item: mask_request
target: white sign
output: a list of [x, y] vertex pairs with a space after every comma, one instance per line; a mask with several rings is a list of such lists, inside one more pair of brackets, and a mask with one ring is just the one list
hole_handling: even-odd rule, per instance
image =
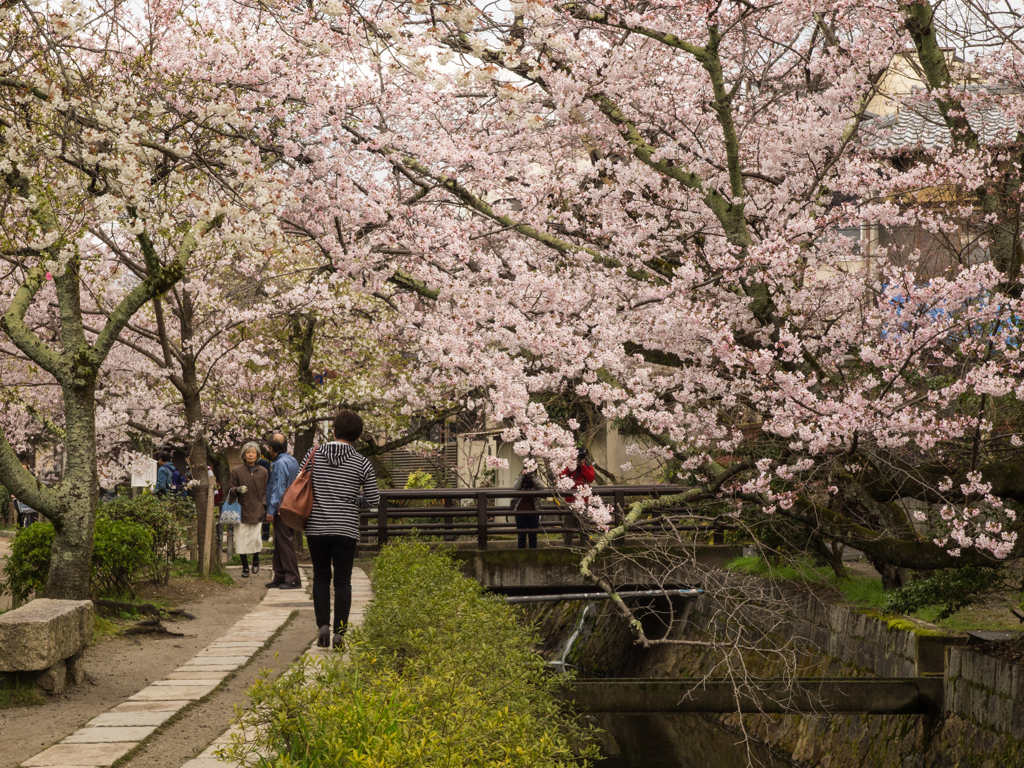
[[158, 466], [156, 460], [152, 459], [145, 459], [134, 462], [133, 470], [131, 480], [131, 487], [154, 487], [156, 483]]

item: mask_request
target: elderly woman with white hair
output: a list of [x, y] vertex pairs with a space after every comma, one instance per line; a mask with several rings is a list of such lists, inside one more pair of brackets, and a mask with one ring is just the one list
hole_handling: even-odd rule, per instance
[[242, 463], [231, 471], [229, 482], [229, 498], [238, 500], [241, 506], [241, 523], [236, 525], [235, 538], [235, 551], [240, 557], [243, 568], [241, 576], [245, 578], [250, 576], [248, 555], [252, 554], [252, 574], [257, 574], [260, 568], [259, 555], [262, 549], [261, 525], [266, 519], [266, 491], [269, 475], [266, 469], [258, 464], [259, 450], [257, 443], [251, 441], [244, 444], [241, 450]]

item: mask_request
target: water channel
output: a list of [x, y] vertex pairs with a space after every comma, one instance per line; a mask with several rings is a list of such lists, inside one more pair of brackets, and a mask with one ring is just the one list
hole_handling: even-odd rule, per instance
[[740, 735], [726, 730], [698, 715], [645, 715], [605, 715], [595, 719], [595, 723], [603, 732], [601, 743], [605, 758], [595, 763], [595, 768], [747, 768], [751, 766], [769, 768], [791, 768], [792, 763], [770, 751], [760, 743], [744, 743]]
[[[594, 768], [791, 768], [792, 763], [756, 741], [745, 742], [742, 737], [719, 726], [704, 717], [694, 714], [658, 714], [616, 715], [607, 714], [593, 717], [594, 725], [601, 730], [600, 741], [604, 757]], [[586, 623], [592, 604], [587, 603], [572, 631], [561, 644], [550, 664], [559, 674], [568, 671], [567, 659]]]

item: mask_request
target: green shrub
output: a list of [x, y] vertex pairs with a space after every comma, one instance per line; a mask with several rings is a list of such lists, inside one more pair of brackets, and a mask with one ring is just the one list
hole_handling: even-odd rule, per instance
[[948, 618], [961, 609], [970, 605], [985, 595], [1002, 586], [1005, 574], [998, 568], [981, 568], [974, 565], [958, 569], [941, 571], [928, 578], [917, 580], [886, 595], [884, 610], [891, 613], [908, 614], [927, 606], [942, 606], [936, 620]]
[[[94, 596], [100, 595], [133, 597], [140, 577], [149, 564], [151, 557], [152, 537], [148, 530], [140, 524], [128, 521], [114, 521], [100, 514], [96, 520], [91, 568], [91, 589]], [[19, 600], [25, 600], [34, 592], [43, 593], [49, 570], [54, 533], [53, 525], [48, 522], [39, 522], [19, 531], [11, 546], [11, 551], [3, 570], [4, 578], [0, 583], [0, 594], [10, 594]]]
[[153, 536], [142, 524], [125, 520], [112, 520], [104, 516], [98, 516], [96, 522], [91, 574], [93, 595], [112, 595], [134, 597], [138, 578], [152, 563]]
[[169, 581], [174, 560], [178, 557], [186, 544], [189, 524], [195, 517], [195, 507], [191, 498], [176, 496], [157, 497], [147, 491], [134, 498], [120, 496], [113, 500], [100, 505], [98, 513], [116, 521], [127, 521], [140, 524], [150, 532], [152, 540], [151, 555], [146, 565], [148, 579], [154, 583], [165, 584]]
[[10, 594], [18, 601], [24, 601], [34, 592], [42, 592], [48, 576], [54, 531], [52, 524], [39, 522], [19, 530], [11, 544], [11, 551], [3, 569], [4, 580], [0, 582], [0, 594]]
[[350, 634], [349, 662], [343, 663], [338, 653], [320, 662], [305, 658], [275, 681], [262, 680], [251, 689], [253, 706], [239, 715], [248, 744], [240, 735], [224, 753], [228, 759], [251, 765], [294, 768], [333, 765], [366, 768], [481, 768], [488, 766], [519, 768], [584, 766], [597, 756], [589, 730], [554, 700], [554, 692], [565, 680], [549, 673], [543, 661], [529, 649], [537, 637], [518, 622], [516, 613], [501, 601], [483, 595], [480, 585], [461, 576], [448, 557], [430, 552], [423, 542], [387, 546], [374, 563], [375, 598], [367, 609], [364, 626]]

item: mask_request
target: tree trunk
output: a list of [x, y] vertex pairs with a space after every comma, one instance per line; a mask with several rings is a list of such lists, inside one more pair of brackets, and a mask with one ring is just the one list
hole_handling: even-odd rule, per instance
[[85, 386], [64, 388], [64, 402], [66, 425], [65, 449], [67, 456], [67, 468], [64, 478], [54, 486], [58, 496], [58, 514], [49, 515], [55, 531], [46, 590], [47, 598], [80, 600], [90, 598], [90, 579], [96, 507], [99, 495], [95, 433], [95, 385], [91, 382]]
[[186, 356], [183, 365], [183, 387], [182, 392], [187, 432], [192, 438], [189, 460], [193, 480], [198, 483], [189, 491], [196, 508], [196, 535], [199, 569], [200, 574], [204, 577], [208, 576], [211, 568], [213, 531], [212, 516], [208, 501], [210, 487], [207, 456], [208, 451], [203, 414], [201, 397], [195, 363], [191, 357]]

